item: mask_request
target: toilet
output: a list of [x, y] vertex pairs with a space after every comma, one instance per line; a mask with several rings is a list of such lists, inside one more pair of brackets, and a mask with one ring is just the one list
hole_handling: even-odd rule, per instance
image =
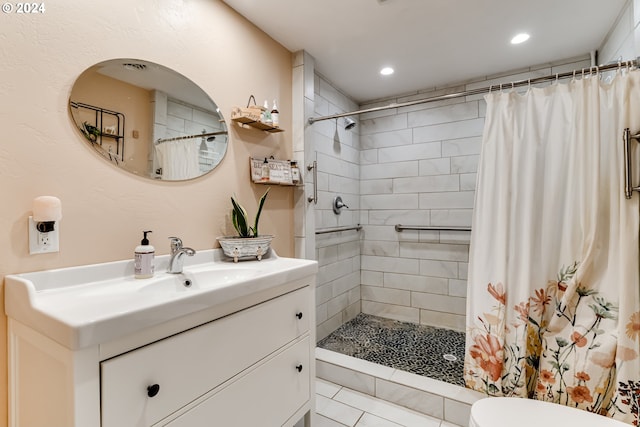
[[558, 404], [530, 399], [511, 397], [490, 397], [476, 401], [472, 406], [469, 427], [538, 427], [542, 426], [583, 427], [629, 427], [629, 424], [582, 410], [565, 406]]

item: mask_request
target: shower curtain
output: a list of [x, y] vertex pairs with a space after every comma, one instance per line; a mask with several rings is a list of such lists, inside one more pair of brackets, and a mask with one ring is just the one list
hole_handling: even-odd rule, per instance
[[[640, 71], [618, 73], [609, 84], [597, 75], [543, 88], [531, 88], [525, 93], [491, 93], [486, 96], [487, 114], [479, 167], [471, 240], [468, 285], [465, 380], [468, 387], [488, 394], [526, 397], [555, 402], [610, 416], [637, 425], [640, 394], [640, 373], [639, 210], [638, 193], [629, 201], [623, 196], [623, 176], [622, 132], [628, 126], [633, 134], [640, 130]], [[636, 155], [632, 164], [640, 165]]]
[[154, 149], [157, 161], [162, 169], [162, 180], [179, 180], [195, 178], [200, 175], [199, 164], [199, 143], [191, 141], [186, 142], [179, 140], [177, 141], [169, 141], [154, 145]]

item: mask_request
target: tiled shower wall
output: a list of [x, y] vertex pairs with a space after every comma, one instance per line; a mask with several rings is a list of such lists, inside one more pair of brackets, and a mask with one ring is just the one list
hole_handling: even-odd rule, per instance
[[[394, 224], [412, 225], [471, 226], [476, 177], [486, 106], [480, 95], [393, 109], [360, 115], [360, 221], [363, 225], [361, 252], [361, 312], [395, 319], [460, 330], [464, 330], [465, 323], [467, 270], [470, 232], [408, 231], [396, 232]], [[589, 66], [589, 59], [579, 58], [556, 64], [549, 64], [444, 89], [427, 91], [360, 106], [362, 109], [425, 98], [578, 69]]]
[[[346, 132], [342, 119], [317, 122], [312, 126], [315, 159], [318, 166], [317, 184], [318, 188], [318, 201], [315, 207], [315, 228], [319, 230], [354, 225], [359, 222], [359, 167], [360, 151], [358, 145], [358, 127]], [[360, 240], [357, 230], [316, 235], [316, 258], [319, 263], [319, 271], [317, 279], [316, 311], [317, 321], [317, 339], [320, 340], [360, 312]], [[358, 106], [316, 73], [314, 84], [314, 116], [323, 116], [356, 110]], [[340, 195], [348, 208], [343, 208], [338, 216], [332, 210], [333, 198]]]

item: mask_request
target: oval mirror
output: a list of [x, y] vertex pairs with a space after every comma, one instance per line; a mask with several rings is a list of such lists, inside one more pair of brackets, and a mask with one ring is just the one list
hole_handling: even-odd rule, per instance
[[218, 107], [204, 91], [184, 76], [168, 68], [148, 61], [129, 59], [113, 59], [96, 64], [82, 73], [75, 82], [70, 95], [69, 108], [74, 123], [87, 143], [109, 163], [137, 175], [157, 180], [179, 181], [195, 178], [207, 173], [216, 167], [225, 155], [228, 139], [227, 128]]

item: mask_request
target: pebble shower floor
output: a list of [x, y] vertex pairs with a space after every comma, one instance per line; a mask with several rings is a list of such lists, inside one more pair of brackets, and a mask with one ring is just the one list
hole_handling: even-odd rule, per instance
[[465, 334], [460, 332], [428, 326], [392, 320], [364, 314], [360, 314], [317, 343], [319, 347], [408, 372], [425, 376], [464, 387], [463, 369]]

